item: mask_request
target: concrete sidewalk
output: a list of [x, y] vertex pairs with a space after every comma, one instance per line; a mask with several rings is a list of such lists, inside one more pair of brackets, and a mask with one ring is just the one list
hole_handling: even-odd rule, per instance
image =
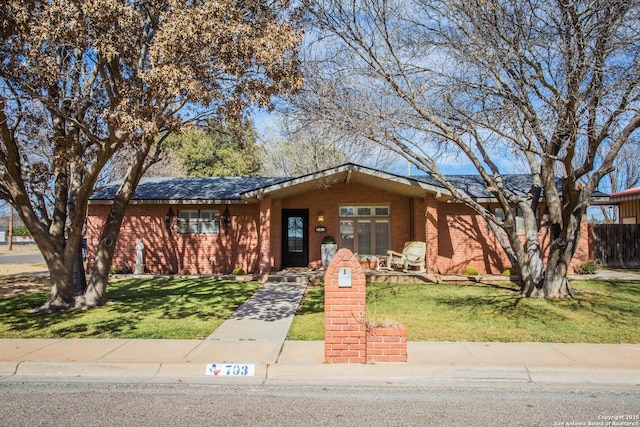
[[[248, 341], [182, 340], [61, 339], [0, 339], [0, 382], [32, 380], [105, 380], [121, 382], [181, 382], [214, 384], [291, 385], [408, 385], [413, 386], [462, 385], [477, 384], [486, 385], [505, 384], [527, 386], [578, 386], [608, 387], [640, 390], [640, 345], [516, 343], [409, 342], [407, 363], [354, 364], [324, 364], [323, 342], [284, 341], [284, 345], [276, 340]], [[228, 363], [255, 364], [255, 377], [218, 377], [204, 374], [208, 363]]]

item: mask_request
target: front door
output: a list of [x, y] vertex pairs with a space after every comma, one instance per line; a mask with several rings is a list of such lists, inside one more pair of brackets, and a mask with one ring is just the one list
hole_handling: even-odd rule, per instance
[[283, 222], [282, 226], [283, 234], [282, 246], [283, 250], [282, 259], [283, 268], [288, 267], [307, 267], [309, 262], [309, 235], [308, 224], [309, 216], [308, 209], [283, 209]]

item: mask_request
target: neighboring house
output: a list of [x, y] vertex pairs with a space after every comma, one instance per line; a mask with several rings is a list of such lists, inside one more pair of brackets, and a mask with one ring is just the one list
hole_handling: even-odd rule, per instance
[[[510, 265], [503, 251], [489, 230], [485, 221], [462, 203], [454, 201], [449, 192], [430, 177], [405, 177], [349, 163], [330, 169], [294, 178], [157, 178], [142, 180], [127, 208], [113, 262], [114, 268], [125, 264], [132, 268], [136, 258], [135, 244], [141, 238], [145, 248], [145, 271], [151, 273], [176, 273], [186, 269], [192, 274], [229, 273], [236, 267], [256, 274], [292, 267], [320, 267], [322, 238], [333, 235], [339, 247], [347, 247], [364, 259], [375, 259], [374, 255], [386, 255], [387, 250], [401, 251], [405, 242], [415, 240], [427, 242], [426, 266], [429, 273], [460, 273], [469, 266], [483, 273], [500, 273]], [[90, 200], [88, 220], [88, 268], [91, 269], [100, 232], [119, 184], [114, 184], [96, 192]], [[450, 176], [451, 181], [489, 209], [497, 209], [497, 204], [478, 176]], [[578, 263], [590, 257], [586, 218], [574, 261]], [[505, 178], [507, 185], [524, 192], [530, 185], [530, 175], [510, 175]], [[542, 242], [547, 244], [543, 227]]]
[[619, 192], [613, 193], [609, 197], [607, 204], [615, 205], [619, 205], [619, 224], [640, 224], [640, 187], [634, 187]]

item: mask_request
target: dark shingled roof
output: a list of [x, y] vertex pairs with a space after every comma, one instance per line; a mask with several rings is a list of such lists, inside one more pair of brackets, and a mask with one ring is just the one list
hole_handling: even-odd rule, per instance
[[[463, 190], [472, 198], [490, 198], [495, 197], [487, 189], [486, 184], [480, 175], [446, 175], [445, 178], [457, 188]], [[512, 174], [508, 175], [502, 175], [506, 187], [518, 195], [525, 195], [531, 187], [531, 175], [521, 174]], [[429, 175], [411, 177], [417, 180], [438, 186], [442, 186]]]
[[[133, 200], [241, 200], [240, 194], [244, 192], [283, 181], [287, 178], [245, 177], [222, 177], [188, 178], [144, 178], [139, 184], [132, 199]], [[95, 191], [90, 200], [113, 200], [121, 183], [113, 183]]]
[[[229, 201], [242, 200], [241, 195], [246, 192], [295, 179], [290, 177], [220, 177], [193, 178], [143, 178], [137, 188], [132, 201], [155, 200], [171, 200], [175, 201], [188, 200], [225, 200]], [[494, 198], [492, 194], [487, 191], [486, 185], [480, 175], [447, 175], [446, 178], [456, 187], [466, 192], [472, 198], [477, 199]], [[502, 176], [506, 186], [518, 195], [526, 195], [531, 187], [531, 175], [523, 174], [511, 174]], [[113, 183], [95, 191], [90, 200], [113, 200], [113, 199], [121, 183]], [[406, 177], [411, 179], [442, 188], [442, 185], [429, 175]], [[594, 191], [593, 198], [608, 197], [605, 193]], [[558, 185], [560, 189], [560, 179]]]
[[[495, 196], [488, 191], [486, 184], [480, 175], [446, 175], [445, 177], [451, 184], [467, 193], [472, 199], [494, 198]], [[531, 175], [523, 174], [503, 174], [502, 178], [507, 188], [514, 192], [517, 196], [527, 196], [532, 184], [532, 179]], [[427, 183], [440, 186], [430, 175], [412, 177], [415, 179]], [[605, 198], [610, 195], [597, 190], [592, 193], [592, 198]], [[557, 177], [556, 182], [558, 190], [562, 193], [562, 180]]]

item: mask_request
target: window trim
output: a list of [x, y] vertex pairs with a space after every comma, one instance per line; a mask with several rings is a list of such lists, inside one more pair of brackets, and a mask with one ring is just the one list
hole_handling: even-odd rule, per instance
[[[391, 216], [390, 211], [390, 206], [386, 205], [341, 205], [338, 207], [339, 217], [342, 218], [388, 218]], [[367, 215], [361, 214], [357, 211], [360, 209], [370, 209], [370, 214]], [[348, 214], [344, 213], [343, 209], [353, 209], [353, 214]], [[386, 210], [386, 214], [378, 214], [377, 211], [378, 209], [382, 209]]]
[[[220, 234], [220, 209], [179, 209], [177, 217], [178, 225], [177, 229], [179, 234]], [[187, 219], [183, 218], [183, 213], [189, 213], [189, 218]]]
[[[371, 251], [376, 252], [377, 247], [380, 246], [376, 239], [377, 233], [376, 225], [379, 223], [385, 223], [387, 227], [387, 240], [386, 245], [387, 251], [391, 246], [391, 209], [389, 205], [350, 205], [347, 204], [338, 206], [339, 217], [338, 222], [339, 235], [338, 242], [341, 247], [347, 247], [360, 255], [365, 256], [386, 255], [386, 249], [384, 253], [366, 254], [361, 254], [358, 245], [359, 238], [358, 236], [359, 224], [366, 222], [370, 224], [369, 230]], [[343, 245], [342, 230], [343, 222], [352, 222], [352, 232], [351, 236], [353, 249], [349, 246]], [[359, 215], [359, 209], [370, 208], [370, 215]], [[382, 208], [386, 213], [386, 215], [381, 214], [376, 211]], [[346, 212], [345, 209], [352, 209], [352, 212]]]
[[[518, 207], [512, 207], [511, 210], [515, 220], [516, 229], [516, 233], [521, 234], [526, 233], [524, 221], [524, 216], [521, 209]], [[505, 220], [504, 210], [500, 207], [496, 207], [494, 210], [494, 214], [498, 220], [503, 221]], [[539, 226], [540, 211], [539, 207], [536, 211], [536, 218]]]

